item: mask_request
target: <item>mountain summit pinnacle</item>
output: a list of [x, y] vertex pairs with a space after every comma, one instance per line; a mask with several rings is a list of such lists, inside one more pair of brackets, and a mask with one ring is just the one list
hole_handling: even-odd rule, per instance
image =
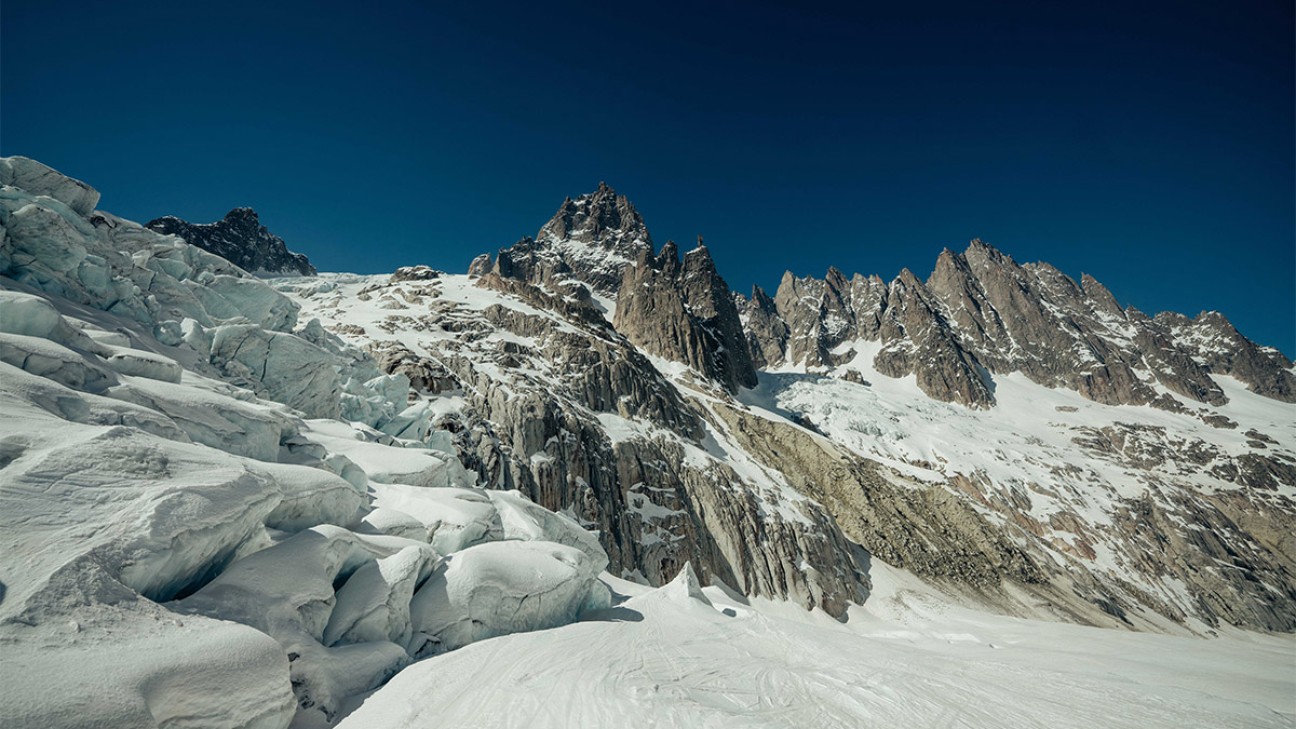
[[605, 182], [600, 182], [596, 190], [573, 199], [566, 198], [552, 218], [543, 226], [534, 238], [526, 238], [514, 245], [498, 252], [498, 258], [492, 263], [488, 257], [476, 259], [469, 272], [479, 275], [490, 270], [511, 278], [521, 278], [534, 283], [545, 283], [554, 279], [575, 279], [608, 296], [615, 295], [626, 267], [653, 251], [651, 237], [640, 214], [624, 195], [620, 195]]

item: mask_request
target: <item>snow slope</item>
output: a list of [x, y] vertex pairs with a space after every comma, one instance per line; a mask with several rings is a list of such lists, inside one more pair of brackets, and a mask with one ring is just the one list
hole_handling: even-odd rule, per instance
[[[1296, 508], [1296, 405], [1257, 395], [1229, 375], [1214, 375], [1229, 402], [1175, 412], [1148, 406], [1108, 405], [1085, 399], [1073, 390], [1047, 388], [1018, 373], [994, 376], [995, 408], [979, 410], [934, 400], [919, 389], [913, 375], [892, 379], [871, 365], [880, 343], [861, 340], [846, 343], [839, 349], [856, 352], [854, 359], [823, 374], [796, 367], [761, 373], [759, 387], [739, 394], [744, 403], [767, 418], [794, 418], [858, 454], [888, 467], [893, 482], [915, 489], [946, 489], [1064, 569], [1079, 567], [1100, 577], [1116, 595], [1135, 584], [1142, 595], [1120, 599], [1125, 613], [1140, 612], [1163, 629], [1208, 632], [1219, 618], [1239, 625], [1233, 605], [1273, 603], [1276, 608], [1246, 622], [1280, 630], [1291, 623], [1291, 546], [1286, 540]], [[1228, 545], [1217, 552], [1194, 537], [1203, 532]], [[1136, 604], [1151, 604], [1179, 625], [1165, 623]], [[1240, 568], [1250, 576], [1235, 581]]]
[[875, 592], [864, 607], [853, 609], [846, 624], [781, 603], [739, 598], [719, 587], [704, 588], [705, 598], [690, 597], [684, 577], [656, 591], [607, 577], [623, 595], [619, 605], [561, 629], [492, 639], [414, 665], [372, 696], [339, 724], [344, 729], [639, 727], [998, 727], [1174, 729], [1193, 726], [1290, 727], [1296, 719], [1296, 701], [1292, 693], [1294, 638], [1241, 634], [1214, 640], [1169, 637], [997, 617], [962, 609], [937, 596], [908, 574], [874, 563]]

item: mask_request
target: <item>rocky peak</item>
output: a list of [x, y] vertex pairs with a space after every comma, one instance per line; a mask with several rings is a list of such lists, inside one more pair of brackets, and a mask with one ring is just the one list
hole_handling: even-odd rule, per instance
[[1281, 400], [1296, 399], [1296, 376], [1282, 353], [1255, 345], [1240, 334], [1219, 314], [1205, 314], [1194, 320], [1179, 315], [1151, 318], [1133, 308], [1123, 309], [1109, 291], [1091, 276], [1084, 275], [1079, 283], [1048, 263], [1018, 264], [1012, 257], [977, 238], [961, 253], [945, 248], [925, 283], [906, 268], [888, 285], [878, 277], [853, 276], [848, 287], [839, 271], [831, 268], [823, 280], [785, 273], [774, 301], [776, 312], [771, 315], [749, 301], [742, 312], [751, 348], [767, 366], [790, 364], [832, 369], [855, 355], [850, 341], [880, 342], [883, 346], [873, 364], [883, 374], [899, 377], [914, 373], [921, 388], [934, 398], [983, 408], [994, 404], [992, 375], [1019, 371], [1042, 385], [1074, 389], [1090, 399], [1110, 404], [1154, 404], [1175, 408], [1174, 396], [1156, 393], [1157, 385], [1191, 401], [1221, 405], [1227, 398], [1210, 374], [1232, 374], [1258, 393]]
[[699, 238], [699, 246], [680, 259], [677, 246], [669, 241], [655, 257], [641, 254], [636, 265], [626, 268], [617, 299], [614, 327], [632, 342], [650, 354], [686, 364], [704, 376], [719, 383], [731, 393], [742, 387], [754, 387], [757, 383], [752, 357], [735, 298], [717, 269], [709, 251]]
[[514, 246], [500, 250], [493, 266], [479, 256], [470, 272], [479, 275], [492, 270], [502, 276], [520, 279], [546, 287], [565, 279], [573, 279], [586, 283], [601, 294], [613, 297], [620, 285], [623, 271], [642, 257], [652, 255], [652, 241], [642, 217], [627, 198], [601, 182], [595, 191], [575, 198], [566, 198], [555, 214], [540, 230], [534, 238], [525, 238]]
[[224, 217], [224, 220], [234, 225], [255, 226], [260, 226], [258, 215], [254, 209], [250, 207], [236, 207], [228, 212]]
[[662, 248], [653, 259], [653, 267], [671, 276], [677, 275], [681, 266], [681, 260], [677, 244], [672, 240], [668, 240], [666, 244]]
[[618, 194], [603, 181], [595, 191], [575, 199], [567, 198], [554, 216], [536, 236], [538, 240], [556, 244], [571, 241], [594, 245], [627, 254], [636, 252], [646, 245], [651, 247], [651, 240], [642, 217], [626, 197]]
[[1112, 317], [1123, 317], [1124, 311], [1111, 292], [1102, 284], [1089, 274], [1083, 273], [1081, 279], [1081, 287], [1086, 297], [1090, 301], [1096, 312]]
[[751, 299], [744, 298], [739, 294], [735, 294], [735, 303], [747, 338], [748, 348], [755, 368], [766, 368], [782, 360], [787, 344], [788, 327], [779, 315], [774, 301], [760, 286], [753, 286]]
[[683, 271], [685, 276], [718, 277], [717, 270], [709, 250], [699, 242], [698, 246], [684, 255], [683, 262]]
[[1293, 362], [1277, 349], [1259, 346], [1240, 333], [1222, 313], [1207, 310], [1191, 320], [1181, 315], [1159, 315], [1152, 321], [1169, 332], [1177, 346], [1194, 360], [1200, 362], [1212, 373], [1231, 375], [1246, 384], [1251, 391], [1284, 402], [1296, 402], [1296, 375], [1293, 371]]
[[191, 223], [174, 216], [165, 216], [149, 222], [146, 227], [155, 231], [180, 237], [189, 243], [226, 259], [243, 269], [258, 275], [280, 276], [285, 275], [315, 275], [316, 271], [305, 255], [291, 252], [284, 241], [261, 224], [257, 212], [249, 207], [235, 207], [219, 221], [206, 224]]

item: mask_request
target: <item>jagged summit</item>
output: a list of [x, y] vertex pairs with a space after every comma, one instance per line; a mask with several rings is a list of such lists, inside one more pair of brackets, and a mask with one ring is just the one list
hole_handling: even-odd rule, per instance
[[603, 182], [594, 192], [564, 202], [535, 238], [525, 238], [492, 258], [484, 253], [471, 263], [468, 275], [483, 276], [490, 274], [555, 291], [574, 280], [585, 284], [600, 296], [617, 301], [613, 328], [650, 354], [685, 364], [730, 392], [756, 385], [756, 373], [733, 296], [699, 234], [696, 247], [681, 256], [679, 246], [671, 239], [656, 252], [642, 217], [628, 199]]
[[644, 245], [651, 247], [651, 239], [641, 216], [625, 196], [619, 194], [603, 181], [595, 191], [573, 199], [567, 198], [549, 222], [544, 225], [536, 236], [537, 240], [557, 244], [574, 241], [611, 249], [628, 246], [627, 253]]
[[710, 253], [699, 237], [699, 246], [681, 256], [674, 241], [668, 241], [654, 257], [642, 251], [635, 265], [626, 268], [618, 293], [614, 327], [636, 345], [651, 354], [689, 365], [692, 369], [717, 382], [730, 392], [757, 385], [756, 373], [734, 298], [727, 284], [719, 274]]
[[596, 191], [574, 198], [566, 198], [552, 218], [541, 228], [534, 238], [526, 237], [509, 248], [501, 249], [493, 260], [487, 253], [477, 257], [469, 268], [470, 275], [481, 275], [492, 271], [506, 278], [513, 278], [547, 286], [561, 280], [579, 280], [603, 295], [614, 296], [626, 267], [654, 251], [651, 237], [641, 216], [629, 200], [601, 181]]
[[174, 216], [164, 216], [148, 222], [146, 227], [160, 233], [177, 235], [187, 242], [224, 258], [244, 269], [258, 275], [315, 275], [316, 271], [305, 255], [289, 251], [283, 239], [273, 234], [261, 224], [257, 212], [251, 207], [236, 207], [228, 212], [220, 221], [204, 224], [191, 223]]
[[785, 273], [771, 308], [762, 300], [739, 300], [751, 348], [767, 366], [792, 364], [831, 369], [854, 359], [858, 342], [878, 342], [881, 346], [872, 363], [881, 373], [898, 378], [914, 373], [921, 388], [933, 398], [983, 408], [994, 406], [993, 375], [1020, 372], [1039, 384], [1075, 390], [1091, 400], [1109, 404], [1150, 404], [1169, 409], [1184, 409], [1182, 400], [1217, 405], [1228, 400], [1210, 374], [1231, 374], [1259, 394], [1286, 402], [1296, 401], [1296, 381], [1291, 362], [1280, 353], [1247, 340], [1220, 315], [1189, 318], [1176, 314], [1145, 315], [1135, 309], [1121, 307], [1109, 290], [1091, 276], [1083, 275], [1079, 284], [1048, 263], [1021, 263], [981, 239], [973, 239], [961, 254], [944, 248], [925, 282], [907, 268], [888, 284], [876, 277], [846, 276], [831, 267], [823, 280]]

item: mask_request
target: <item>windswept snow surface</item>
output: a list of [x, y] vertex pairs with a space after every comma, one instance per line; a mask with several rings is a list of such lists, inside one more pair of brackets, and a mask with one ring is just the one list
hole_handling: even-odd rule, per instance
[[739, 598], [721, 587], [704, 587], [705, 600], [693, 595], [683, 578], [656, 591], [605, 576], [624, 602], [560, 629], [490, 639], [417, 664], [405, 670], [340, 723], [342, 729], [645, 727], [856, 727], [1078, 728], [1291, 727], [1296, 719], [1296, 639], [1240, 633], [1209, 641], [988, 616], [953, 605], [907, 574], [874, 562], [874, 592], [865, 607], [853, 609], [845, 625], [788, 604]]

